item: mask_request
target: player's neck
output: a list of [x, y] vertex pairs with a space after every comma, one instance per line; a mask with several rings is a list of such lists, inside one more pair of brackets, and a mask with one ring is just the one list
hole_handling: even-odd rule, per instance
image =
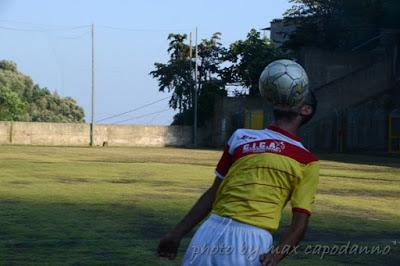
[[282, 129], [295, 136], [299, 135], [298, 134], [299, 126], [292, 122], [282, 121], [276, 121], [272, 124]]

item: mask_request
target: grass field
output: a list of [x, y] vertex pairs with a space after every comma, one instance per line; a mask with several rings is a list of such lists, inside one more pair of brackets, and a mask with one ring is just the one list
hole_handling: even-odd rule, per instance
[[[171, 262], [154, 256], [159, 237], [174, 225], [212, 182], [214, 167], [221, 153], [217, 151], [164, 148], [109, 148], [0, 146], [0, 265], [179, 265], [180, 258]], [[318, 245], [344, 245], [348, 243], [391, 250], [388, 255], [327, 255], [321, 260], [321, 253], [312, 255], [301, 252], [285, 260], [281, 265], [399, 265], [400, 255], [400, 159], [344, 155], [322, 155], [321, 176], [316, 205], [309, 231], [301, 247], [310, 245], [318, 251]], [[290, 216], [287, 208], [281, 228], [287, 227]], [[188, 237], [181, 247], [181, 256], [188, 241]]]

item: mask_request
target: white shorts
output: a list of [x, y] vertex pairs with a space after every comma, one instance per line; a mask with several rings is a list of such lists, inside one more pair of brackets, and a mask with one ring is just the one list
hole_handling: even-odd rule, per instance
[[259, 257], [271, 249], [273, 240], [271, 234], [267, 231], [263, 229], [236, 221], [232, 219], [211, 214], [208, 218], [199, 228], [193, 237], [185, 254], [182, 265], [184, 266], [191, 265], [211, 266], [230, 265], [260, 266]]

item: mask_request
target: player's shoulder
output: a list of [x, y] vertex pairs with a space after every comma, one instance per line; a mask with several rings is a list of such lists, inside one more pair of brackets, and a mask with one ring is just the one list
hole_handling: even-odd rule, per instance
[[265, 134], [263, 130], [258, 130], [250, 129], [240, 128], [235, 130], [231, 137], [231, 140], [237, 142], [250, 142], [259, 140], [265, 138]]
[[308, 149], [301, 143], [301, 146], [303, 151], [303, 155], [306, 163], [308, 164], [313, 163], [311, 164], [319, 165], [319, 158], [313, 153]]
[[248, 137], [252, 137], [254, 138], [262, 136], [263, 132], [263, 130], [248, 129], [244, 128], [239, 128], [234, 131], [233, 136], [246, 138]]
[[319, 165], [319, 159], [316, 155], [311, 152], [307, 150], [309, 159], [309, 163], [313, 163], [315, 165]]
[[293, 149], [293, 153], [295, 153], [297, 160], [306, 165], [312, 164], [313, 165], [319, 165], [319, 161], [318, 157], [309, 150], [300, 142], [299, 141], [299, 145], [296, 145], [296, 149]]
[[231, 152], [237, 147], [245, 144], [260, 141], [267, 141], [274, 142], [273, 145], [278, 145], [281, 149], [282, 154], [293, 158], [303, 164], [318, 163], [318, 158], [306, 148], [302, 145], [300, 138], [289, 134], [281, 130], [272, 127], [259, 130], [242, 128], [235, 130], [228, 142], [229, 147]]
[[294, 159], [303, 164], [316, 163], [319, 161], [317, 157], [304, 146], [301, 140], [301, 138], [286, 131], [278, 127], [274, 126], [270, 126], [265, 129], [265, 134], [270, 138], [284, 143], [285, 149], [282, 149], [283, 153], [288, 156]]
[[283, 153], [288, 156], [295, 160], [304, 165], [317, 165], [319, 164], [319, 160], [316, 156], [303, 146], [294, 145], [287, 143], [285, 144], [285, 149]]
[[241, 145], [248, 143], [257, 141], [262, 139], [266, 136], [263, 136], [262, 130], [247, 129], [243, 128], [239, 128], [234, 131], [227, 143], [229, 147], [231, 152], [236, 148]]

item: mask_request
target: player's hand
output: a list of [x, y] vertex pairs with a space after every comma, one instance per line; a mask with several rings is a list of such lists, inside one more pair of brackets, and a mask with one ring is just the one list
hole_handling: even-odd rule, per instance
[[180, 238], [171, 233], [167, 233], [167, 234], [163, 236], [160, 240], [157, 250], [157, 255], [161, 257], [165, 257], [171, 259], [171, 260], [175, 259], [180, 243]]
[[260, 261], [262, 266], [276, 266], [278, 263], [276, 259], [273, 255], [274, 254], [269, 253], [268, 254], [264, 254], [260, 256]]

